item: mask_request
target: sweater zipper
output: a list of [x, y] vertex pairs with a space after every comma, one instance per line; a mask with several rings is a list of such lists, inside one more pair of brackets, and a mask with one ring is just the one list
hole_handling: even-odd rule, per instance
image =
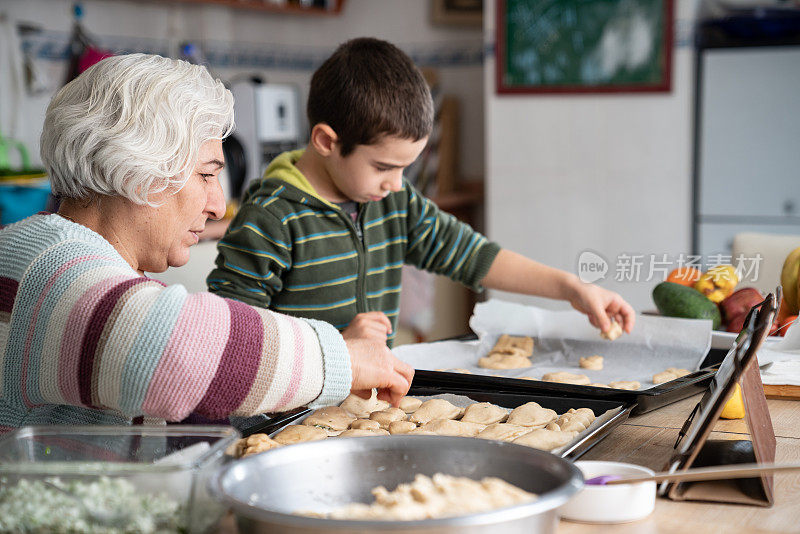
[[357, 286], [356, 303], [357, 313], [363, 313], [369, 311], [368, 303], [366, 293], [366, 248], [363, 240], [362, 221], [365, 210], [365, 204], [359, 204], [356, 221], [353, 221], [350, 215], [340, 210], [341, 215], [346, 221], [351, 232], [354, 236], [357, 254]]

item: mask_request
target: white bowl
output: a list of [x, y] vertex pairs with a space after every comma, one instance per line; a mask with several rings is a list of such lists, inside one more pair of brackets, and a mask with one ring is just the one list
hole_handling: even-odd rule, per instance
[[[559, 510], [561, 517], [566, 520], [591, 523], [621, 523], [639, 520], [649, 515], [654, 510], [656, 493], [656, 484], [652, 481], [633, 484], [605, 485], [586, 485], [564, 505]], [[632, 464], [602, 461], [578, 461], [574, 464], [582, 471], [585, 480], [602, 475], [654, 475], [653, 470]]]

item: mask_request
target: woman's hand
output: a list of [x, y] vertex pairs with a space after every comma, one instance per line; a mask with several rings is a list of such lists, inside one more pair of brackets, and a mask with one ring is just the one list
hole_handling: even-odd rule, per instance
[[568, 299], [573, 308], [587, 315], [591, 324], [605, 333], [611, 328], [611, 319], [615, 320], [623, 329], [627, 333], [631, 333], [635, 323], [635, 313], [633, 309], [619, 294], [592, 284], [587, 284], [577, 280], [572, 285], [571, 295]]
[[349, 324], [341, 333], [345, 340], [363, 338], [378, 340], [385, 344], [392, 331], [391, 322], [384, 313], [377, 311], [358, 313]]
[[409, 365], [395, 357], [383, 341], [372, 338], [364, 338], [344, 339], [350, 354], [352, 374], [352, 382], [351, 391], [363, 398], [370, 398], [372, 388], [377, 388], [379, 399], [388, 401], [395, 407], [399, 405], [399, 401], [409, 390], [414, 374], [414, 369]]

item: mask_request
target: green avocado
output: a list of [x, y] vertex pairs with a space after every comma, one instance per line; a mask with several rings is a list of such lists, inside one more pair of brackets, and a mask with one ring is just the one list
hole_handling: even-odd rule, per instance
[[654, 288], [652, 294], [654, 302], [660, 314], [665, 316], [695, 319], [710, 319], [713, 323], [713, 329], [717, 329], [721, 324], [721, 315], [717, 305], [695, 289], [679, 284], [671, 282], [661, 282]]

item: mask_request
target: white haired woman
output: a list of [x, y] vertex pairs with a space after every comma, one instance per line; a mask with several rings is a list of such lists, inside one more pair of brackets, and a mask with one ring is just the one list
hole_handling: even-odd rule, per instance
[[414, 370], [394, 357], [382, 342], [368, 339], [345, 340], [330, 324], [293, 318], [206, 293], [188, 294], [181, 285], [166, 286], [144, 275], [184, 264], [207, 220], [221, 218], [226, 208], [218, 178], [224, 163], [221, 141], [233, 127], [233, 96], [202, 67], [153, 55], [134, 54], [104, 59], [60, 90], [48, 107], [41, 142], [41, 156], [49, 174], [53, 192], [63, 199], [58, 214], [38, 214], [0, 231], [0, 409], [0, 431], [31, 424], [132, 424], [143, 418], [180, 422], [191, 415], [210, 420], [337, 403], [351, 391], [379, 390], [379, 396], [396, 404], [408, 389]]

